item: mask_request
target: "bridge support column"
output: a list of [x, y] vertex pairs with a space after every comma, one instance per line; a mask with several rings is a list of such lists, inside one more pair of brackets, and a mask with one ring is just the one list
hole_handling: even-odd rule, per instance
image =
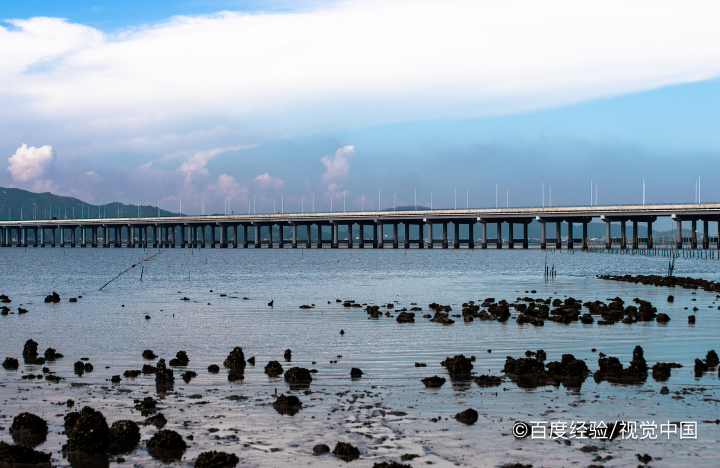
[[632, 232], [631, 245], [631, 249], [638, 249], [639, 247], [638, 234], [638, 222], [634, 220], [632, 222]]
[[254, 248], [261, 248], [260, 239], [260, 226], [255, 224], [254, 229]]
[[448, 222], [443, 222], [442, 225], [442, 246], [443, 250], [448, 248], [447, 227]]
[[587, 227], [587, 222], [583, 222], [582, 225], [582, 250], [588, 250], [589, 248], [589, 243]]
[[37, 232], [38, 234], [38, 228], [36, 227], [34, 228], [33, 229], [33, 247], [37, 247], [38, 245], [38, 237]]
[[220, 229], [220, 239], [219, 248], [227, 248], [227, 226], [223, 225], [221, 225], [219, 229]]
[[544, 221], [540, 221], [541, 229], [541, 249], [544, 250], [547, 248], [546, 241], [546, 224]]
[[364, 224], [360, 223], [362, 224], [359, 224], [359, 243], [358, 247], [363, 250], [365, 245], [364, 238]]
[[497, 222], [496, 225], [497, 233], [496, 244], [496, 248], [498, 249], [502, 249], [502, 235], [501, 230], [502, 226], [502, 222]]
[[514, 223], [511, 221], [508, 222], [509, 232], [509, 237], [508, 248], [510, 249], [514, 249]]
[[45, 229], [44, 228], [40, 228], [39, 233], [40, 231], [40, 245], [41, 247], [45, 247], [45, 240], [44, 233]]
[[704, 219], [706, 220], [703, 220], [703, 235], [702, 248], [705, 249], [709, 249], [709, 241], [708, 220]]
[[297, 242], [297, 225], [293, 225], [292, 228], [292, 245], [291, 243], [292, 248], [296, 248], [298, 247]]
[[398, 223], [393, 223], [393, 248], [396, 249], [399, 247], [398, 242]]
[[410, 246], [410, 227], [407, 221], [404, 224], [404, 248], [409, 250]]
[[454, 223], [453, 221], [454, 227], [454, 236], [453, 247], [454, 249], [458, 249], [460, 248], [460, 244], [459, 239], [460, 239], [459, 228], [459, 224], [456, 220]]
[[284, 227], [283, 223], [278, 225], [279, 229], [278, 248], [284, 248]]
[[612, 247], [611, 226], [611, 225], [610, 221], [606, 221], [606, 249], [611, 249]]
[[470, 249], [474, 249], [475, 245], [474, 238], [474, 226], [475, 222], [473, 221], [469, 221], [471, 222], [468, 222], [468, 236], [469, 241], [468, 248]]
[[196, 236], [199, 234], [199, 239], [197, 239], [199, 248], [204, 248], [206, 247], [205, 242], [205, 233], [206, 227], [205, 225], [196, 226], [197, 233]]
[[210, 228], [210, 248], [216, 248], [216, 225], [213, 224], [209, 226]]
[[691, 222], [691, 247], [693, 250], [697, 249], [697, 222], [694, 218]]
[[233, 227], [232, 225], [233, 239], [233, 243], [232, 241], [233, 248], [237, 248], [238, 246], [238, 225], [234, 225]]
[[561, 250], [562, 245], [561, 226], [561, 222], [557, 220], [556, 225], [556, 249]]
[[487, 249], [487, 227], [485, 221], [481, 222], [481, 249]]
[[243, 238], [243, 242], [242, 244], [243, 248], [248, 248], [248, 226], [246, 225], [242, 225]]
[[646, 248], [650, 249], [653, 248], [653, 240], [652, 221], [648, 221], [647, 224], [647, 235]]
[[625, 250], [627, 248], [626, 237], [626, 220], [625, 222], [624, 220], [620, 222], [621, 228], [621, 249]]
[[676, 222], [677, 226], [676, 249], [682, 249], [683, 244], [682, 237], [682, 221], [679, 220]]
[[431, 221], [427, 226], [428, 226], [428, 243], [427, 248], [432, 249], [434, 245], [433, 238], [433, 225]]
[[[109, 236], [109, 228], [108, 226], [104, 226], [102, 227], [103, 233], [103, 248], [108, 248], [110, 247]], [[51, 231], [52, 243], [53, 248], [55, 245], [55, 231], [54, 229]]]
[[378, 223], [377, 227], [377, 231], [376, 233], [378, 237], [377, 238], [377, 248], [384, 248], [384, 244], [383, 225]]
[[347, 248], [353, 248], [353, 224], [351, 223], [347, 225], [347, 236], [348, 234], [347, 243]]
[[80, 246], [81, 248], [85, 248], [86, 246], [86, 229], [85, 227], [81, 227], [81, 242]]
[[568, 227], [568, 236], [567, 249], [569, 250], [573, 250], [574, 246], [573, 229], [573, 223], [571, 220], [567, 221]]
[[19, 231], [19, 241], [17, 244], [18, 247], [26, 247], [27, 245], [27, 237], [26, 239], [27, 233], [27, 228], [20, 228]]
[[523, 249], [529, 249], [528, 223], [526, 222], [524, 223], [523, 224]]
[[423, 249], [425, 246], [425, 240], [424, 242], [425, 234], [425, 223], [421, 221], [420, 221], [418, 225], [418, 233], [419, 239], [418, 248]]
[[70, 231], [71, 231], [71, 247], [74, 248], [76, 243], [76, 228], [77, 227], [73, 226]]
[[332, 236], [331, 243], [331, 248], [338, 248], [338, 225], [336, 224], [332, 224], [331, 227]]
[[317, 247], [318, 249], [322, 248], [322, 225], [318, 223], [317, 225], [316, 223], [317, 229]]
[[171, 237], [170, 238], [171, 245], [169, 246], [172, 248], [176, 248], [177, 244], [176, 231], [176, 226], [174, 225], [169, 227]]
[[309, 224], [307, 225], [306, 226], [306, 248], [309, 249], [311, 248], [311, 225]]
[[185, 248], [187, 243], [186, 234], [186, 230], [187, 228], [189, 233], [189, 229], [190, 228], [184, 225], [180, 225], [180, 248]]
[[135, 247], [135, 228], [129, 225], [127, 225], [128, 241], [128, 245], [127, 243], [128, 248]]

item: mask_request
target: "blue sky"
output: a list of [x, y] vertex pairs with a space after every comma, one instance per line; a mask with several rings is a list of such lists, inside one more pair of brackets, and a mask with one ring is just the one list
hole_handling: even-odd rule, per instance
[[720, 35], [713, 21], [720, 13], [715, 2], [575, 2], [556, 0], [542, 5], [526, 0], [510, 3], [456, 0], [441, 3], [371, 2], [17, 2], [0, 6], [0, 88], [0, 150], [9, 163], [0, 167], [0, 185], [76, 196], [90, 202], [157, 202], [170, 209], [182, 199], [185, 212], [199, 211], [202, 198], [211, 211], [222, 211], [226, 200], [241, 212], [254, 197], [261, 212], [284, 200], [289, 211], [314, 195], [318, 209], [340, 206], [344, 197], [349, 210], [372, 206], [388, 206], [413, 203], [416, 188], [420, 204], [428, 205], [431, 190], [435, 207], [453, 207], [455, 187], [463, 207], [467, 188], [471, 206], [494, 206], [497, 184], [500, 204], [524, 206], [541, 204], [543, 182], [553, 187], [553, 205], [589, 204], [590, 181], [597, 182], [599, 203], [641, 203], [641, 180], [646, 178], [647, 202], [693, 202], [697, 178], [702, 177], [702, 201], [720, 201], [720, 112]]

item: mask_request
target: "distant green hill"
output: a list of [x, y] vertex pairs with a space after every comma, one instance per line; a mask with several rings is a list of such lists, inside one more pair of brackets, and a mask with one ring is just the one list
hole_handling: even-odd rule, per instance
[[[114, 202], [102, 205], [92, 205], [76, 198], [55, 195], [49, 192], [37, 193], [15, 188], [0, 188], [0, 220], [20, 220], [22, 215], [22, 220], [43, 219], [51, 219], [52, 215], [60, 219], [106, 218], [127, 217], [138, 217], [138, 206]], [[140, 210], [141, 217], [149, 217], [158, 216], [158, 208], [153, 206], [141, 205]], [[160, 216], [175, 216], [175, 213], [160, 209]]]

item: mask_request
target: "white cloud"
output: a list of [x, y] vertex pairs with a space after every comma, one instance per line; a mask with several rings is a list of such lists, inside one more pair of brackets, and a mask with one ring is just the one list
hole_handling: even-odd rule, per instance
[[321, 162], [326, 166], [326, 171], [323, 176], [322, 181], [324, 183], [348, 176], [350, 168], [350, 159], [354, 153], [354, 146], [350, 145], [338, 148], [333, 158], [326, 155], [321, 158]]
[[[301, 12], [251, 14], [228, 12], [196, 17], [175, 17], [164, 23], [109, 34], [53, 17], [11, 21], [14, 29], [0, 28], [0, 125], [20, 133], [39, 129], [73, 143], [73, 153], [128, 148], [141, 152], [186, 148], [199, 149], [360, 126], [429, 118], [459, 118], [511, 113], [713, 77], [720, 73], [720, 3], [715, 1], [645, 0], [556, 0], [538, 1], [450, 0], [443, 2], [399, 0], [346, 1]], [[186, 162], [191, 171], [202, 171], [206, 158], [199, 156]]]
[[283, 188], [284, 184], [283, 180], [280, 178], [271, 176], [267, 173], [256, 176], [253, 181], [256, 188], [260, 190], [274, 189], [278, 190]]
[[33, 146], [29, 147], [24, 143], [8, 160], [10, 164], [8, 169], [14, 181], [19, 182], [24, 182], [33, 181], [42, 177], [54, 165], [55, 157], [55, 153], [51, 145], [45, 145], [39, 148]]

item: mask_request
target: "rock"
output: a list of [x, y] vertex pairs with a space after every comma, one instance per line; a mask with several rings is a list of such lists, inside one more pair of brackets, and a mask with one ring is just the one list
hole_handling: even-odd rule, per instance
[[670, 317], [667, 314], [661, 313], [657, 315], [656, 320], [659, 323], [666, 323], [670, 321]]
[[149, 360], [153, 360], [157, 357], [153, 351], [148, 349], [149, 350], [144, 350], [142, 354], [142, 357]]
[[450, 325], [455, 323], [455, 321], [449, 318], [448, 314], [443, 312], [437, 311], [436, 310], [434, 317], [429, 321], [433, 322], [438, 323], [445, 325]]
[[358, 448], [348, 443], [338, 441], [332, 453], [343, 460], [348, 462], [360, 458], [360, 453]]
[[284, 357], [287, 362], [291, 361], [292, 357], [292, 352], [290, 349], [286, 349], [284, 353]]
[[56, 360], [64, 357], [64, 355], [60, 353], [57, 353], [55, 349], [51, 348], [47, 348], [44, 353], [44, 357], [46, 361], [54, 361]]
[[7, 370], [14, 370], [18, 369], [19, 365], [19, 361], [15, 358], [7, 357], [6, 358], [3, 363], [3, 367]]
[[446, 381], [446, 379], [435, 375], [435, 376], [423, 378], [421, 381], [428, 388], [437, 388], [442, 386]]
[[145, 425], [153, 425], [157, 427], [157, 428], [161, 428], [165, 426], [167, 424], [167, 420], [162, 413], [157, 413], [156, 415], [146, 418], [145, 422]]
[[560, 383], [567, 388], [579, 388], [590, 373], [589, 369], [583, 360], [577, 359], [571, 354], [564, 354], [559, 362], [557, 361], [546, 363], [548, 379], [556, 383]]
[[452, 358], [447, 358], [439, 364], [446, 368], [452, 379], [469, 379], [473, 366], [471, 359], [467, 358], [463, 354], [457, 355]]
[[126, 370], [123, 374], [124, 377], [129, 378], [136, 378], [143, 372], [140, 370]]
[[69, 299], [70, 304], [71, 303], [75, 303], [77, 302], [77, 298], [73, 298], [75, 297]]
[[142, 369], [142, 373], [145, 374], [154, 374], [157, 372], [157, 368], [154, 366], [146, 364], [144, 364]]
[[230, 382], [234, 382], [242, 380], [244, 380], [244, 369], [231, 369], [228, 374], [228, 381]]
[[29, 311], [27, 309], [21, 308], [19, 306], [18, 311], [19, 316], [21, 314], [25, 314]]
[[186, 371], [182, 373], [181, 372], [181, 377], [185, 383], [190, 383], [191, 379], [195, 377], [197, 377], [197, 373], [194, 371]]
[[592, 314], [586, 313], [580, 317], [580, 321], [584, 324], [591, 324], [595, 321], [594, 320], [591, 315]]
[[30, 339], [25, 342], [23, 353], [23, 357], [26, 364], [35, 364], [39, 365], [45, 362], [44, 358], [38, 356], [37, 350], [38, 344], [34, 340]]
[[134, 422], [130, 420], [120, 420], [113, 423], [109, 430], [109, 434], [110, 446], [109, 451], [113, 453], [131, 453], [140, 441], [140, 431], [138, 425]]
[[51, 295], [47, 295], [44, 300], [45, 303], [59, 303], [61, 299], [59, 295], [55, 292], [54, 291]]
[[411, 465], [399, 463], [394, 461], [386, 461], [382, 462], [378, 462], [374, 463], [373, 468], [412, 468]]
[[121, 381], [122, 380], [120, 375], [115, 375], [111, 377], [110, 381], [113, 383], [120, 383]]
[[673, 295], [669, 295], [667, 298], [667, 302], [674, 302], [674, 297]]
[[478, 386], [483, 387], [499, 386], [502, 382], [500, 377], [487, 375], [481, 375], [476, 377], [475, 377], [474, 381]]
[[286, 415], [293, 416], [302, 408], [302, 404], [298, 397], [293, 395], [288, 396], [281, 394], [276, 400], [273, 404], [275, 410], [282, 415]]
[[224, 452], [210, 451], [201, 453], [196, 460], [194, 466], [196, 468], [234, 468], [239, 462], [239, 458], [235, 455]]
[[351, 370], [350, 374], [352, 379], [358, 379], [362, 377], [363, 373], [361, 370], [361, 369], [353, 367]]
[[340, 335], [344, 335], [345, 334], [344, 329], [341, 329], [340, 334]]
[[186, 352], [181, 350], [176, 353], [176, 358], [170, 360], [169, 365], [173, 367], [183, 367], [188, 365], [189, 363], [189, 359]]
[[256, 360], [254, 356], [250, 358], [246, 361], [251, 365], [254, 366], [256, 362]]
[[268, 304], [268, 306], [273, 307], [274, 303], [274, 300], [271, 300]]
[[688, 316], [688, 323], [690, 324], [694, 324], [696, 323], [696, 319], [695, 315], [692, 315]]
[[415, 319], [415, 313], [411, 312], [400, 312], [396, 318], [397, 323], [414, 323]]
[[0, 461], [11, 466], [23, 464], [32, 465], [49, 465], [51, 460], [51, 454], [43, 452], [37, 451], [31, 448], [17, 445], [10, 445], [3, 441], [0, 441]]
[[415, 362], [415, 367], [425, 367], [428, 365], [425, 363]]
[[84, 364], [84, 372], [88, 373], [93, 371], [94, 369], [93, 365], [89, 362]]
[[151, 397], [146, 397], [142, 400], [134, 400], [135, 405], [135, 409], [141, 412], [142, 416], [148, 416], [148, 415], [156, 412], [157, 402]]
[[[108, 449], [109, 443], [109, 429], [106, 421], [103, 415], [90, 407], [86, 406], [74, 417], [65, 416], [66, 432], [68, 437], [68, 441], [67, 445], [63, 447], [63, 451], [74, 452], [76, 451], [90, 454], [97, 453], [103, 453]], [[70, 426], [70, 430], [68, 432], [68, 426]]]
[[703, 361], [699, 359], [695, 359], [694, 370], [696, 377], [703, 374], [703, 373], [708, 371], [709, 370], [709, 366]]
[[82, 361], [78, 361], [74, 363], [74, 373], [78, 375], [78, 376], [82, 376], [85, 371], [85, 365]]
[[264, 369], [265, 373], [272, 377], [282, 375], [283, 371], [283, 368], [281, 364], [277, 361], [270, 361], [265, 367]]
[[669, 394], [669, 390], [667, 386], [663, 386], [660, 391], [659, 393], [662, 395], [666, 395]]
[[647, 465], [648, 464], [653, 460], [652, 456], [645, 454], [644, 455], [636, 454], [637, 459], [643, 464]]
[[155, 374], [156, 381], [156, 385], [172, 385], [174, 382], [174, 375], [173, 370], [166, 367], [165, 359], [161, 358], [157, 364], [157, 368]]
[[324, 444], [318, 444], [313, 447], [313, 451], [314, 455], [321, 455], [330, 452], [330, 448], [326, 445]]
[[27, 446], [33, 448], [45, 442], [48, 431], [48, 427], [46, 421], [34, 414], [27, 412], [23, 412], [14, 418], [9, 431], [16, 444]]
[[293, 367], [285, 371], [285, 379], [288, 383], [299, 384], [304, 384], [309, 383], [313, 380], [310, 372], [307, 368]]
[[147, 444], [148, 451], [152, 457], [160, 460], [164, 462], [169, 462], [179, 460], [186, 449], [187, 445], [180, 435], [176, 432], [171, 430], [162, 430], [154, 434]]
[[218, 365], [213, 364], [209, 366], [208, 367], [208, 372], [216, 374], [219, 373], [220, 369]]
[[720, 359], [718, 358], [718, 354], [713, 350], [709, 350], [706, 356], [705, 362], [706, 362], [708, 366], [712, 367], [716, 366], [720, 363]]
[[631, 384], [644, 383], [647, 377], [647, 367], [646, 362], [643, 356], [643, 351], [640, 346], [636, 346], [633, 352], [633, 359], [629, 367], [625, 369], [616, 357], [599, 358], [598, 362], [600, 369], [594, 375], [594, 380], [598, 383], [606, 380], [612, 383]]
[[225, 368], [236, 369], [243, 369], [246, 367], [246, 363], [243, 351], [241, 347], [235, 347], [230, 353], [223, 363]]
[[471, 425], [478, 421], [478, 412], [471, 408], [466, 410], [455, 415], [455, 419], [460, 422], [467, 425]]
[[683, 366], [676, 363], [671, 363], [657, 362], [652, 368], [652, 377], [657, 381], [666, 381], [671, 375], [671, 368], [679, 368]]

